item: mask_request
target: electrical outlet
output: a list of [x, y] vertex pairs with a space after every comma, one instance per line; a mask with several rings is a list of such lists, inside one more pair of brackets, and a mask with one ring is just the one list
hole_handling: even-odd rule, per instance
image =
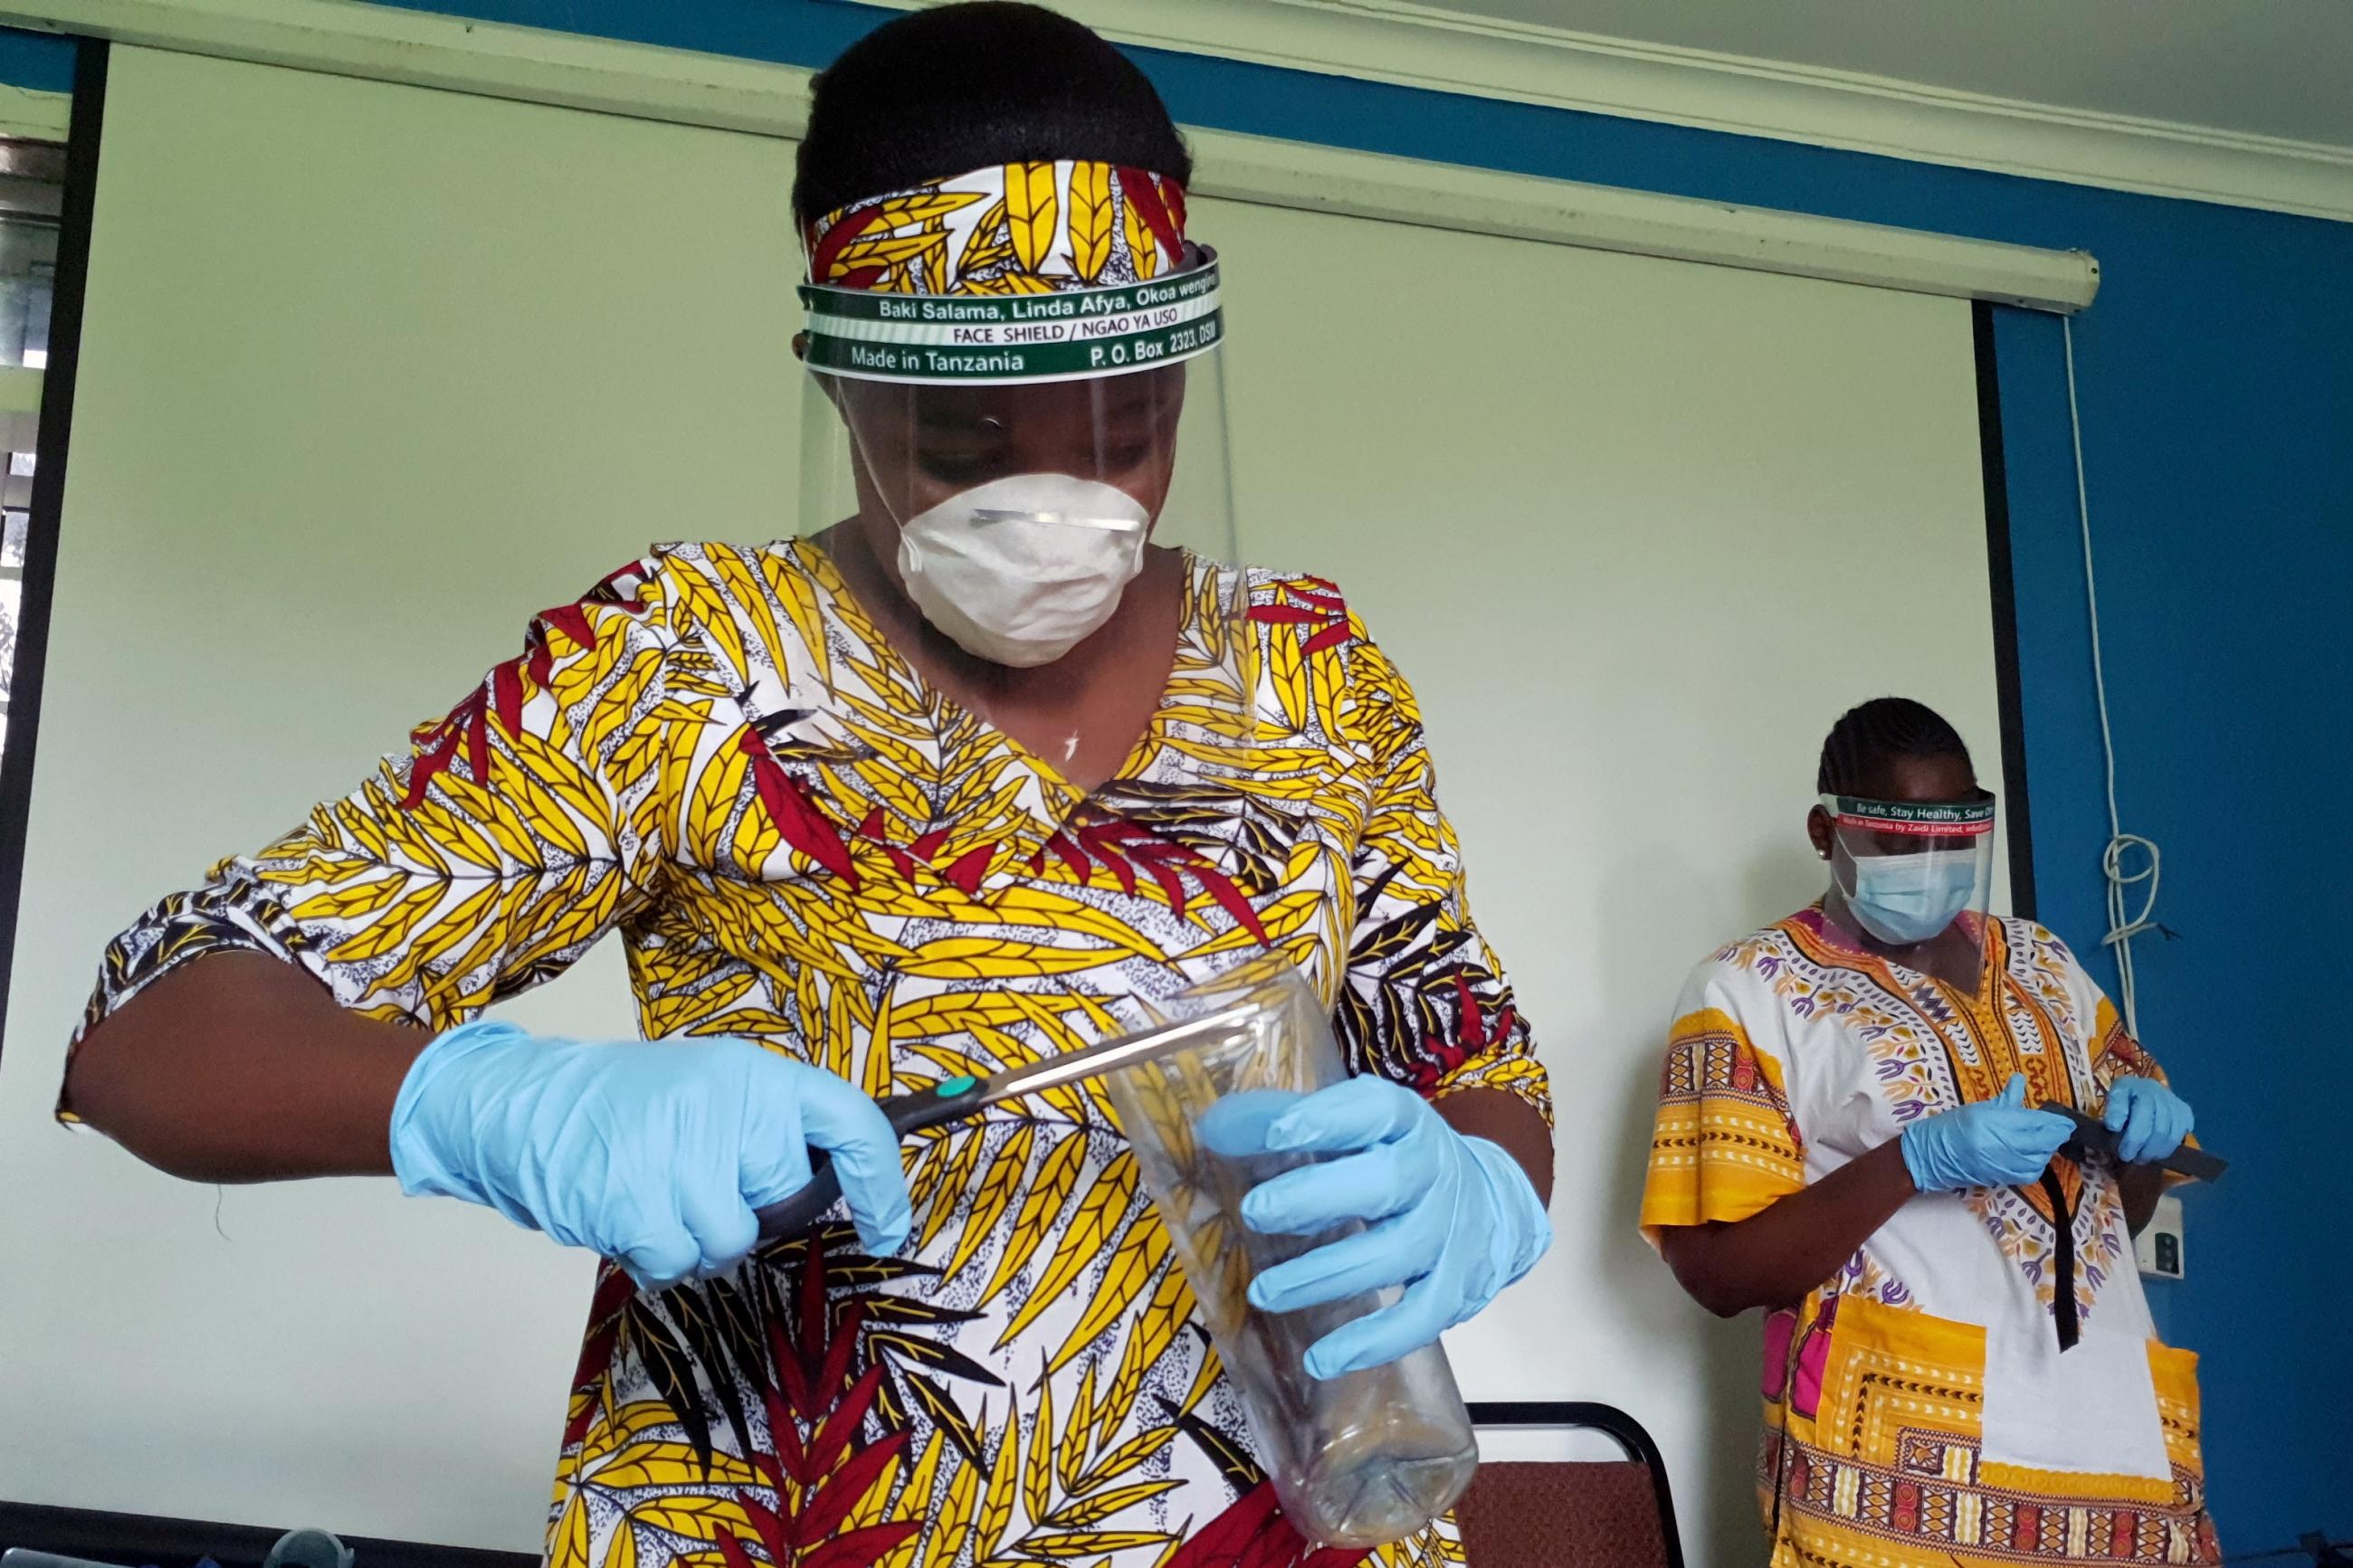
[[2168, 1194], [2159, 1197], [2150, 1222], [2137, 1237], [2135, 1245], [2137, 1266], [2143, 1276], [2153, 1279], [2178, 1279], [2184, 1278], [2183, 1207], [2179, 1196]]

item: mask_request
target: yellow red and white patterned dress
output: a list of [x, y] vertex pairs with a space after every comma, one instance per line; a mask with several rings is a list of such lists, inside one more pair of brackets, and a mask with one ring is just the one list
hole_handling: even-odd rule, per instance
[[[2209, 1563], [2220, 1560], [2203, 1499], [2194, 1355], [2158, 1342], [2144, 1300], [2114, 1168], [2061, 1157], [2047, 1185], [1916, 1195], [1799, 1306], [1767, 1319], [1758, 1485], [1778, 1568], [1952, 1568], [1958, 1564], [2067, 1562]], [[2095, 1112], [2118, 1075], [2162, 1076], [2062, 942], [2029, 921], [1985, 920], [1985, 980], [1975, 995], [1861, 951], [1814, 908], [1728, 945], [1696, 968], [1676, 1009], [1641, 1216], [1653, 1240], [1662, 1227], [1744, 1219], [1892, 1138], [1916, 1118], [1997, 1096], [2014, 1071], [2027, 1076], [2029, 1104], [2056, 1100]], [[2075, 1344], [2060, 1350], [2062, 1278], [2073, 1301]]]
[[[1289, 953], [1329, 997], [1350, 1064], [1439, 1095], [1501, 1089], [1549, 1111], [1546, 1082], [1506, 983], [1472, 927], [1411, 693], [1328, 584], [1191, 563], [1191, 602], [1170, 683], [1151, 728], [1115, 781], [1087, 795], [920, 679], [873, 628], [821, 550], [808, 544], [665, 547], [533, 622], [524, 650], [347, 798], [321, 805], [297, 831], [157, 907], [109, 950], [92, 1022], [174, 965], [231, 946], [297, 961], [353, 1010], [441, 1030], [561, 971], [607, 931], [622, 933], [646, 1036], [735, 1034], [824, 1066], [879, 1097], [1078, 1047], [1113, 1030], [1124, 997], [1165, 991], [1264, 947]], [[1071, 1087], [924, 1137], [910, 1154], [916, 1237], [898, 1258], [860, 1257], [846, 1223], [759, 1256], [727, 1280], [642, 1296], [609, 1264], [602, 1273], [565, 1431], [549, 1544], [562, 1568], [645, 1568], [668, 1563], [856, 1568], [1071, 1562], [1115, 1567], [1452, 1563], [1460, 1549], [1441, 1528], [1378, 1552], [1305, 1552], [1277, 1514], [1163, 1230], [1100, 1092]]]

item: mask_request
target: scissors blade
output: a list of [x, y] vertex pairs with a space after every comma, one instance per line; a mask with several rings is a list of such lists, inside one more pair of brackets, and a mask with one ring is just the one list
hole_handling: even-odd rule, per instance
[[986, 1105], [1039, 1091], [1154, 1060], [1180, 1049], [1211, 1043], [1244, 1033], [1262, 1012], [1258, 1006], [1243, 1003], [1198, 1018], [1151, 1027], [989, 1075], [980, 1101]]

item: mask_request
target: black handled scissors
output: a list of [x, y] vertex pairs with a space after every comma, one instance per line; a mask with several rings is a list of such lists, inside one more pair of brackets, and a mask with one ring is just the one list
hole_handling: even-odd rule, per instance
[[[1261, 1007], [1242, 1003], [1195, 1019], [1155, 1026], [983, 1077], [958, 1076], [926, 1089], [877, 1102], [901, 1139], [918, 1130], [973, 1118], [991, 1104], [1150, 1061], [1184, 1047], [1211, 1043], [1240, 1035], [1261, 1015]], [[755, 1210], [763, 1244], [806, 1228], [841, 1197], [839, 1179], [828, 1152], [811, 1149], [812, 1176], [808, 1184], [778, 1203]]]

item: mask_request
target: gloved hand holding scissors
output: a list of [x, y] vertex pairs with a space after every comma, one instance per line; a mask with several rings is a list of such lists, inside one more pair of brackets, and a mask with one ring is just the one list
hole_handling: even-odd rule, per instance
[[1469, 1318], [1534, 1265], [1552, 1236], [1545, 1205], [1519, 1163], [1497, 1143], [1457, 1132], [1421, 1096], [1384, 1079], [1365, 1075], [1302, 1098], [1262, 1127], [1263, 1152], [1339, 1155], [1271, 1177], [1248, 1194], [1240, 1206], [1245, 1224], [1264, 1234], [1310, 1235], [1355, 1219], [1369, 1227], [1267, 1269], [1251, 1281], [1249, 1299], [1263, 1311], [1291, 1311], [1391, 1285], [1406, 1287], [1402, 1299], [1324, 1335], [1307, 1352], [1306, 1369], [1314, 1377], [1329, 1378], [1403, 1357]]
[[2192, 1131], [2196, 1120], [2189, 1105], [2158, 1079], [2138, 1076], [2118, 1077], [2109, 1088], [2102, 1121], [2110, 1131], [2119, 1133], [2116, 1156], [2127, 1164], [2163, 1160], [2176, 1152]]
[[782, 1200], [811, 1181], [811, 1147], [829, 1152], [865, 1249], [884, 1256], [904, 1244], [911, 1208], [895, 1132], [876, 1103], [840, 1078], [734, 1038], [595, 1044], [534, 1037], [506, 1022], [477, 1021], [443, 1033], [412, 1064], [396, 1100], [389, 1132], [394, 1168], [406, 1194], [451, 1195], [495, 1208], [516, 1223], [614, 1258], [647, 1289], [724, 1272], [754, 1248], [758, 1228], [753, 1210]]

